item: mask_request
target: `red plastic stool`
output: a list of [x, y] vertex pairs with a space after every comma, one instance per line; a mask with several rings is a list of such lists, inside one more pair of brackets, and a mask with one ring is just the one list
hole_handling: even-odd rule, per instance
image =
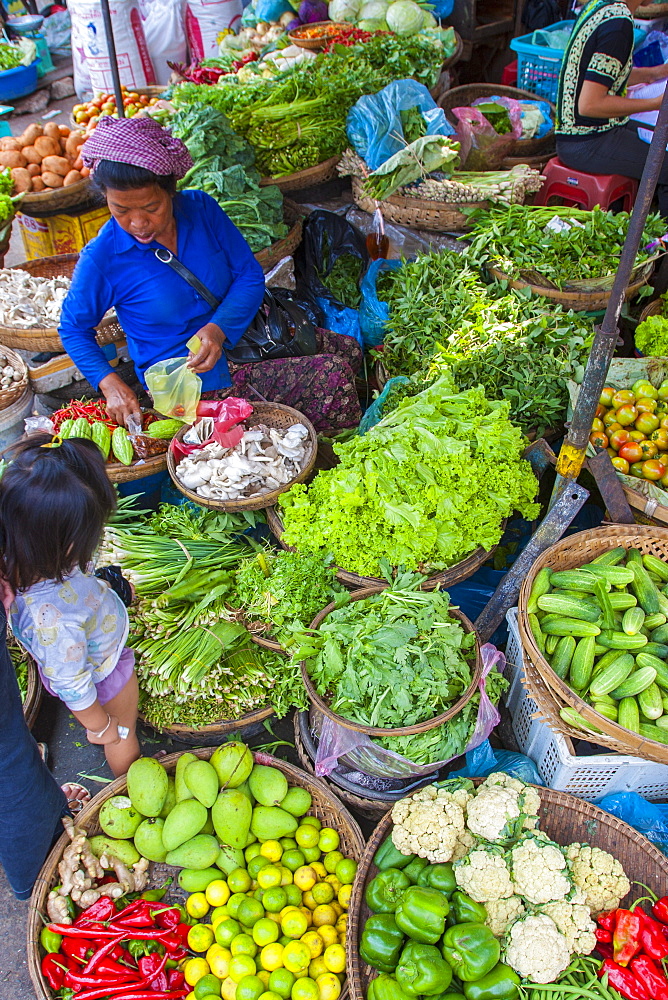
[[503, 68], [501, 78], [501, 84], [505, 86], [517, 86], [517, 82], [518, 60], [516, 59], [509, 63]]
[[551, 158], [542, 172], [545, 178], [542, 188], [535, 196], [534, 204], [545, 206], [554, 198], [558, 204], [575, 205], [590, 211], [597, 205], [606, 210], [619, 199], [623, 199], [623, 210], [630, 212], [634, 203], [638, 187], [638, 181], [621, 175], [597, 175], [578, 171], [564, 165], [558, 157]]

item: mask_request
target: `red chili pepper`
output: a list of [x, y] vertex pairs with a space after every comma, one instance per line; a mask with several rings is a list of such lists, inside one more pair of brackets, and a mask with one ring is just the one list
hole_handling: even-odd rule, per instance
[[632, 972], [654, 1000], [668, 1000], [668, 981], [662, 972], [660, 968], [653, 959], [645, 955], [641, 955], [633, 959], [631, 965]]
[[138, 962], [139, 971], [143, 977], [148, 977], [164, 968], [166, 963], [160, 955], [156, 953], [150, 955], [141, 957]]
[[618, 909], [614, 909], [601, 914], [597, 918], [597, 924], [602, 928], [606, 930], [613, 931], [616, 923]]
[[617, 912], [617, 919], [613, 935], [613, 950], [615, 963], [625, 968], [634, 956], [641, 950], [642, 942], [643, 919], [639, 911], [620, 909]]
[[668, 957], [668, 940], [665, 935], [663, 926], [651, 918], [641, 910], [640, 911], [642, 921], [641, 942], [644, 953], [654, 959], [660, 961]]
[[607, 972], [608, 984], [616, 990], [627, 1000], [652, 1000], [651, 995], [647, 993], [645, 988], [630, 970], [621, 967], [613, 961], [606, 958], [598, 972], [598, 977], [602, 978]]
[[103, 896], [81, 913], [74, 922], [75, 926], [80, 926], [92, 921], [103, 922], [108, 920], [116, 914], [116, 908], [113, 900], [106, 896]]
[[[124, 993], [123, 997], [118, 1000], [129, 1000], [129, 996], [125, 995], [126, 991], [134, 989], [140, 991], [145, 991], [163, 971], [165, 967], [167, 959], [167, 954], [160, 961], [157, 968], [131, 984], [127, 982], [123, 984], [114, 986], [106, 985], [108, 986], [101, 985], [99, 980], [93, 985], [91, 990], [82, 992], [77, 994], [76, 1000], [103, 1000], [101, 998], [112, 997], [119, 993]], [[155, 998], [155, 993], [150, 994]]]
[[613, 959], [613, 951], [612, 944], [600, 942], [597, 942], [596, 951], [600, 954], [603, 959]]
[[183, 946], [187, 945], [188, 934], [191, 929], [191, 925], [184, 923], [180, 923], [175, 927], [173, 929], [174, 933], [178, 936]]
[[668, 924], [668, 896], [665, 896], [655, 901], [652, 907], [652, 912], [655, 918], [665, 924]]
[[161, 931], [159, 938], [156, 934], [156, 939], [160, 941], [165, 947], [168, 954], [170, 954], [182, 948], [182, 941], [180, 936], [174, 932], [169, 930], [167, 931]]
[[117, 935], [116, 937], [108, 941], [104, 944], [97, 948], [91, 957], [84, 971], [87, 974], [91, 973], [98, 965], [102, 961], [113, 954], [120, 946], [121, 936]]
[[57, 991], [63, 987], [65, 976], [68, 971], [68, 967], [64, 964], [64, 960], [62, 956], [56, 953], [51, 953], [44, 956], [41, 962], [41, 970], [48, 983], [52, 990]]
[[171, 907], [156, 914], [155, 921], [160, 928], [176, 931], [181, 922], [182, 917], [180, 910], [176, 907]]
[[66, 955], [84, 965], [88, 960], [91, 950], [91, 941], [80, 939], [63, 938], [60, 950]]
[[596, 928], [595, 934], [597, 941], [603, 943], [612, 943], [612, 931], [601, 928]]
[[185, 985], [185, 975], [181, 970], [175, 969], [171, 969], [167, 975], [169, 989], [178, 989]]
[[[112, 960], [103, 960], [93, 974], [86, 974], [69, 970], [65, 977], [65, 985], [72, 988], [107, 986], [116, 986], [123, 983], [127, 985], [135, 986], [144, 984], [144, 979], [139, 977], [137, 970], [128, 969], [122, 966], [117, 969], [112, 968], [107, 971], [104, 967], [106, 961]], [[112, 966], [116, 964], [112, 962]]]

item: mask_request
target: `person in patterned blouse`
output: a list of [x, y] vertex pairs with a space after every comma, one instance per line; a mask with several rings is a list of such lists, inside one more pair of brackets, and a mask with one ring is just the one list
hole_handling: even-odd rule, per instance
[[[594, 0], [585, 6], [576, 22], [564, 55], [558, 87], [556, 134], [557, 155], [566, 166], [592, 174], [617, 174], [640, 179], [650, 146], [639, 138], [636, 123], [629, 121], [629, 114], [660, 109], [661, 98], [633, 99], [626, 96], [627, 85], [654, 82], [668, 77], [668, 64], [651, 67], [633, 67], [634, 32], [633, 15], [643, 0]], [[664, 160], [657, 188], [659, 210], [668, 219], [668, 160]]]

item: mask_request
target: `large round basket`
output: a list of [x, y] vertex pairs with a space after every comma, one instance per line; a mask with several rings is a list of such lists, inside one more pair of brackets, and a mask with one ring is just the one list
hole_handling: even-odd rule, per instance
[[145, 478], [163, 472], [167, 469], [167, 452], [142, 460], [135, 460], [129, 467], [117, 462], [107, 462], [106, 467], [107, 475], [111, 482], [118, 483], [125, 483]]
[[0, 356], [4, 356], [13, 369], [20, 373], [20, 379], [13, 381], [7, 389], [0, 389], [0, 411], [5, 409], [20, 398], [28, 387], [28, 372], [26, 364], [21, 357], [8, 347], [0, 345]]
[[[313, 800], [310, 812], [322, 821], [322, 825], [336, 828], [340, 835], [342, 853], [359, 861], [364, 851], [364, 839], [357, 823], [339, 800], [324, 783], [291, 764], [261, 752], [254, 752], [255, 763], [277, 768], [285, 775], [289, 783], [307, 789]], [[42, 927], [48, 893], [58, 880], [58, 865], [70, 840], [64, 834], [51, 851], [36, 881], [30, 901], [27, 926], [28, 967], [37, 1000], [53, 1000], [53, 994], [41, 972], [39, 938]], [[127, 782], [124, 776], [109, 784], [84, 807], [76, 819], [76, 825], [91, 836], [101, 832], [98, 820], [100, 808], [110, 797], [127, 793]], [[170, 774], [174, 773], [180, 754], [175, 753], [162, 758], [160, 762]], [[213, 752], [213, 748], [194, 750], [197, 757], [208, 760]]]
[[638, 490], [632, 489], [622, 484], [622, 488], [634, 515], [636, 522], [643, 524], [649, 524], [661, 527], [668, 527], [668, 506], [653, 498], [646, 496]]
[[[184, 487], [179, 481], [176, 475], [177, 463], [171, 446], [167, 454], [167, 467], [171, 478], [178, 490], [190, 500], [209, 509], [233, 512], [259, 510], [273, 505], [281, 494], [294, 485], [305, 481], [313, 470], [317, 456], [317, 434], [311, 422], [298, 411], [283, 404], [253, 402], [253, 412], [244, 422], [249, 429], [261, 423], [280, 429], [286, 429], [297, 423], [301, 423], [308, 428], [308, 447], [305, 464], [300, 473], [287, 484], [268, 492], [237, 500], [221, 501], [204, 498], [195, 492]], [[189, 427], [185, 424], [176, 434], [175, 439], [180, 441]]]
[[574, 568], [617, 546], [633, 547], [644, 553], [650, 553], [664, 560], [668, 558], [668, 529], [642, 525], [619, 525], [583, 531], [563, 539], [543, 552], [534, 563], [524, 581], [518, 599], [518, 622], [524, 653], [529, 662], [526, 670], [529, 689], [551, 727], [572, 738], [582, 739], [582, 731], [568, 725], [560, 717], [560, 708], [573, 707], [591, 726], [596, 742], [619, 753], [635, 755], [664, 764], [668, 763], [668, 745], [647, 739], [622, 727], [601, 715], [585, 702], [563, 681], [557, 676], [537, 646], [530, 627], [527, 612], [527, 605], [533, 581], [540, 569], [546, 566], [554, 570], [565, 570]]
[[[549, 788], [539, 787], [538, 791], [541, 797], [540, 828], [554, 841], [563, 846], [576, 842], [586, 843], [609, 852], [621, 863], [630, 879], [642, 882], [658, 895], [664, 895], [668, 877], [668, 859], [648, 840], [624, 822], [588, 802]], [[365, 1000], [369, 983], [378, 973], [362, 962], [359, 953], [360, 937], [370, 913], [364, 899], [365, 887], [378, 871], [372, 860], [379, 846], [394, 828], [389, 811], [381, 820], [367, 843], [361, 863], [358, 867], [350, 902], [347, 930], [347, 971], [351, 1000]], [[639, 895], [634, 886], [633, 896]]]
[[[461, 212], [460, 205], [424, 199], [407, 197], [396, 194], [378, 202], [364, 193], [363, 182], [360, 178], [352, 176], [353, 199], [359, 208], [371, 214], [378, 208], [387, 221], [399, 225], [437, 232], [462, 232], [469, 228], [469, 217]], [[466, 209], [488, 209], [489, 203], [485, 201], [466, 204]]]
[[[0, 343], [11, 348], [32, 351], [45, 351], [62, 353], [64, 349], [56, 328], [36, 327], [25, 329], [0, 325]], [[14, 269], [23, 270], [35, 277], [52, 278], [63, 276], [71, 279], [79, 254], [63, 254], [44, 258], [39, 258], [16, 265]], [[116, 318], [111, 316], [104, 318], [97, 328], [97, 341], [101, 346], [124, 339], [124, 333]]]
[[218, 746], [232, 734], [237, 738], [244, 740], [249, 739], [260, 734], [264, 727], [264, 721], [274, 716], [274, 709], [270, 707], [265, 707], [246, 714], [237, 720], [219, 721], [199, 728], [195, 728], [176, 723], [168, 727], [158, 727], [146, 719], [144, 715], [140, 713], [139, 718], [145, 725], [174, 740], [193, 746]]
[[296, 172], [291, 174], [277, 177], [263, 177], [259, 185], [264, 186], [275, 184], [283, 193], [309, 188], [329, 181], [337, 176], [337, 166], [341, 157], [337, 155], [319, 164]]
[[443, 71], [448, 69], [460, 61], [464, 51], [464, 43], [462, 38], [457, 31], [453, 29], [455, 37], [455, 48], [452, 55], [448, 57], [443, 61], [441, 69]]
[[20, 211], [28, 216], [37, 217], [52, 213], [61, 212], [76, 208], [82, 208], [91, 202], [92, 198], [91, 178], [87, 177], [67, 187], [56, 188], [38, 192], [30, 192], [24, 195], [20, 203]]
[[12, 232], [13, 221], [15, 217], [13, 213], [0, 230], [0, 267], [4, 267], [4, 259], [9, 249]]
[[[456, 107], [468, 107], [481, 98], [489, 99], [494, 96], [505, 97], [520, 101], [537, 101], [536, 95], [527, 91], [512, 87], [493, 84], [475, 83], [456, 87], [444, 93], [437, 102], [443, 109], [452, 125], [456, 125], [457, 121], [451, 110]], [[554, 126], [542, 138], [535, 138], [514, 140], [506, 155], [507, 157], [518, 158], [517, 162], [526, 162], [525, 157], [548, 153], [555, 149]], [[556, 108], [552, 102], [546, 101], [550, 106], [553, 122], [556, 114]]]
[[[303, 219], [300, 217], [290, 221], [291, 227], [287, 235], [270, 246], [256, 253], [255, 257], [262, 267], [265, 274], [269, 271], [285, 257], [293, 254], [301, 242], [303, 225]], [[286, 210], [286, 219], [289, 214]]]
[[[303, 25], [288, 32], [288, 38], [291, 44], [309, 51], [319, 51], [325, 47], [331, 39], [344, 25], [328, 20], [324, 20]], [[317, 37], [305, 37], [298, 35], [304, 28], [308, 29], [317, 28], [326, 28], [327, 32]]]
[[663, 299], [658, 298], [652, 300], [645, 306], [640, 314], [639, 323], [643, 322], [651, 316], [658, 315], [662, 315], [666, 306], [666, 304]]
[[[477, 690], [482, 670], [482, 664], [479, 641], [476, 634], [474, 658], [471, 667], [472, 677], [470, 685], [458, 700], [446, 711], [425, 721], [411, 725], [392, 729], [364, 725], [350, 720], [333, 712], [328, 703], [317, 691], [310, 677], [304, 659], [300, 664], [302, 677], [309, 700], [323, 715], [344, 728], [371, 736], [382, 737], [401, 736], [427, 732], [446, 723], [461, 711]], [[369, 587], [353, 591], [350, 597], [350, 603], [368, 598], [383, 592], [384, 587]], [[460, 623], [466, 633], [476, 633], [473, 624], [458, 608], [452, 607], [449, 614]], [[313, 620], [309, 630], [317, 630], [326, 617], [337, 607], [333, 601], [325, 607]], [[422, 589], [428, 589], [428, 584], [424, 583]]]
[[[429, 578], [425, 584], [434, 587], [438, 586], [445, 589], [472, 576], [489, 558], [496, 549], [496, 545], [485, 551], [481, 546], [463, 560]], [[350, 589], [374, 587], [383, 588], [388, 586], [387, 580], [380, 578], [361, 576], [337, 566], [336, 578]], [[287, 544], [282, 539], [284, 529], [281, 517], [276, 507], [269, 507], [266, 512], [268, 526], [282, 547], [288, 551], [297, 551], [294, 547]], [[501, 527], [505, 528], [506, 520]]]
[[[575, 311], [599, 311], [606, 308], [611, 292], [611, 286], [597, 290], [579, 291], [571, 289], [558, 289], [530, 283], [521, 279], [513, 279], [497, 268], [488, 265], [487, 271], [494, 280], [507, 282], [509, 287], [520, 290], [530, 289], [532, 295], [541, 296], [560, 305], [566, 310], [571, 309]], [[653, 268], [653, 262], [647, 262], [635, 269], [632, 275], [631, 284], [627, 287], [625, 295], [627, 300], [631, 300], [648, 281]]]
[[[139, 87], [135, 88], [130, 92], [143, 96], [147, 96], [150, 98], [158, 98], [162, 96], [168, 88], [167, 86], [155, 85], [151, 85], [144, 87]], [[87, 129], [86, 124], [77, 123], [71, 114], [68, 122], [69, 128], [84, 131], [87, 135], [95, 129]]]

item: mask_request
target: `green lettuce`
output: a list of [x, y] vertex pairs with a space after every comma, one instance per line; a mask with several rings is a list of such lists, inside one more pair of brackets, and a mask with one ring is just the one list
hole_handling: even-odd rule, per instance
[[668, 319], [662, 315], [652, 315], [638, 325], [635, 335], [635, 347], [645, 355], [655, 357], [664, 357], [668, 355]]

